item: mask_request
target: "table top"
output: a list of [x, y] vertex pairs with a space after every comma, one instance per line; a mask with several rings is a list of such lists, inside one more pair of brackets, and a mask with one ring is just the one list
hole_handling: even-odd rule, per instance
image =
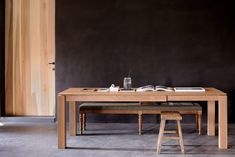
[[69, 88], [59, 93], [58, 95], [71, 96], [76, 95], [92, 95], [103, 96], [108, 95], [106, 96], [121, 95], [131, 95], [136, 96], [140, 95], [159, 96], [193, 96], [226, 96], [226, 93], [223, 92], [215, 88], [210, 87], [206, 87], [205, 90], [205, 92], [177, 92], [173, 91], [169, 92], [165, 91], [154, 91], [138, 92], [134, 91], [132, 92], [128, 91], [110, 92], [102, 92], [96, 91], [100, 88], [88, 87], [80, 87], [76, 88]]

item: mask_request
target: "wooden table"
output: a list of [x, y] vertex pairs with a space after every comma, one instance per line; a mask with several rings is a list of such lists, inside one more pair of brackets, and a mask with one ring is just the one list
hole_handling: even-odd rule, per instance
[[96, 88], [70, 88], [65, 90], [58, 94], [58, 103], [57, 107], [58, 111], [57, 113], [58, 117], [58, 148], [62, 149], [66, 149], [66, 102], [69, 102], [70, 130], [70, 135], [75, 137], [77, 128], [77, 117], [76, 106], [75, 102], [137, 102], [156, 102], [179, 101], [207, 101], [208, 112], [207, 123], [207, 134], [210, 136], [215, 136], [215, 102], [218, 101], [218, 147], [221, 149], [227, 149], [227, 98], [227, 94], [214, 88], [206, 88], [206, 92], [97, 92]]

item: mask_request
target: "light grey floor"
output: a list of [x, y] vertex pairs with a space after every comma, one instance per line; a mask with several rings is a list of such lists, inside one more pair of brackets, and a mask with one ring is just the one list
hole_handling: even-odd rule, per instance
[[[68, 134], [68, 149], [62, 150], [57, 149], [57, 135], [56, 124], [46, 118], [42, 120], [35, 120], [34, 122], [22, 119], [14, 120], [16, 119], [2, 119], [1, 117], [0, 122], [4, 122], [4, 126], [0, 126], [0, 157], [112, 157], [147, 157], [156, 157], [156, 142], [159, 126], [156, 124], [144, 124], [144, 135], [139, 136], [137, 132], [137, 124], [133, 123], [129, 124], [111, 123], [89, 123], [87, 126], [87, 130], [83, 136], [70, 137]], [[180, 149], [176, 141], [164, 141], [163, 143], [161, 156], [172, 157], [178, 156], [219, 156], [217, 157], [226, 156], [235, 156], [235, 125], [229, 125], [229, 150], [219, 150], [217, 146], [218, 141], [217, 136], [213, 137], [208, 137], [206, 134], [206, 126], [203, 127], [203, 135], [198, 135], [194, 129], [195, 125], [182, 125], [183, 129], [183, 135], [186, 154], [182, 155], [180, 153]], [[174, 124], [169, 124], [167, 125], [173, 128]]]

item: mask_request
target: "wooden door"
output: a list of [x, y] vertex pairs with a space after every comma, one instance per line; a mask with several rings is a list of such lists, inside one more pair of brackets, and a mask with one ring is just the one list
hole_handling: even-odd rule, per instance
[[14, 115], [47, 116], [54, 116], [55, 112], [55, 76], [54, 65], [48, 63], [55, 62], [55, 0], [6, 0], [6, 7], [5, 48], [5, 75], [6, 81], [5, 85], [6, 99], [6, 115]]

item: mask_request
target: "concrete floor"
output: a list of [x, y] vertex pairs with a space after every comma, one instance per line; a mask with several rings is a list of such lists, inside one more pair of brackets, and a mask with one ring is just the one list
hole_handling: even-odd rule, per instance
[[[33, 121], [22, 119], [5, 119], [1, 118], [0, 121], [3, 121], [4, 126], [0, 126], [0, 157], [107, 157], [147, 157], [156, 157], [156, 142], [159, 125], [153, 124], [144, 124], [144, 135], [139, 136], [137, 132], [137, 124], [133, 123], [129, 124], [112, 123], [89, 123], [87, 126], [87, 130], [82, 136], [70, 137], [68, 134], [68, 149], [62, 150], [57, 149], [57, 135], [56, 124], [51, 120], [46, 119]], [[229, 125], [229, 150], [219, 150], [217, 146], [218, 141], [217, 136], [213, 137], [208, 137], [206, 134], [206, 126], [203, 127], [203, 135], [198, 135], [194, 129], [195, 125], [184, 124], [183, 126], [183, 135], [186, 154], [184, 155], [180, 155], [180, 149], [176, 141], [164, 141], [163, 143], [161, 156], [167, 157], [174, 156], [206, 156], [204, 157], [213, 156], [235, 156], [235, 125]], [[173, 127], [173, 124], [168, 124], [168, 126]]]

